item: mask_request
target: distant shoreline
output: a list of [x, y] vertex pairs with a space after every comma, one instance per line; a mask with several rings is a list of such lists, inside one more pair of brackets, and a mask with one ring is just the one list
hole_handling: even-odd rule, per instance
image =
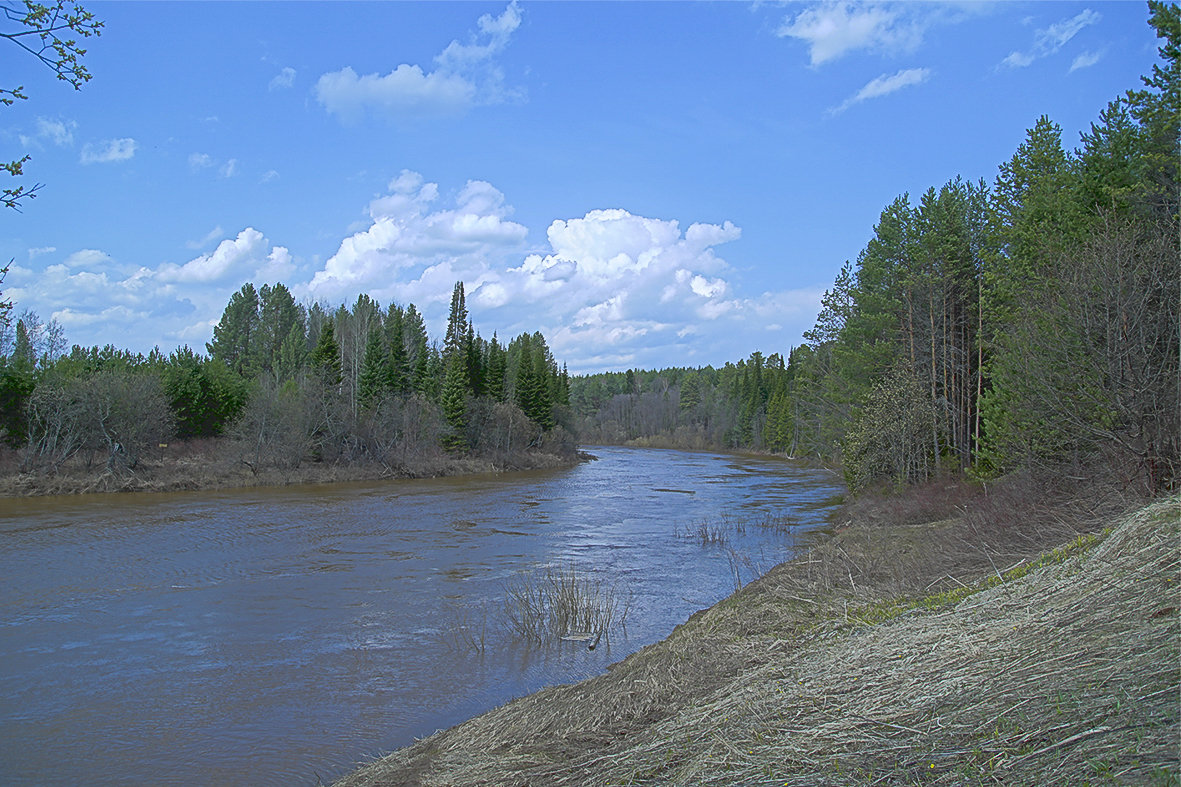
[[569, 456], [541, 451], [497, 457], [460, 457], [443, 454], [410, 458], [405, 462], [389, 465], [368, 462], [332, 463], [306, 462], [291, 468], [267, 467], [254, 472], [245, 464], [225, 455], [224, 447], [213, 441], [192, 445], [179, 444], [169, 453], [169, 446], [161, 446], [156, 455], [142, 460], [136, 468], [115, 472], [103, 465], [88, 467], [77, 462], [54, 473], [23, 473], [19, 471], [19, 458], [14, 451], [7, 451], [0, 458], [0, 498], [133, 492], [166, 492], [274, 487], [309, 484], [447, 477], [564, 468], [594, 458], [581, 450]]

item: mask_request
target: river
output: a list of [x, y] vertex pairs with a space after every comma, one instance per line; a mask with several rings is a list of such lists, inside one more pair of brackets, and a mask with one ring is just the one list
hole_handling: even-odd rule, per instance
[[[262, 785], [326, 783], [372, 757], [544, 686], [582, 679], [665, 635], [695, 611], [716, 602], [758, 573], [791, 556], [798, 535], [821, 525], [841, 487], [835, 476], [772, 458], [618, 448], [594, 448], [598, 460], [563, 470], [473, 477], [165, 494], [96, 495], [0, 500], [0, 782], [7, 785]], [[593, 651], [569, 641], [539, 649], [516, 640], [500, 626], [506, 583], [544, 566], [568, 567], [608, 581], [632, 600], [625, 624]], [[488, 629], [482, 654], [455, 632], [478, 621]], [[703, 543], [694, 530], [701, 524], [724, 534], [725, 543]], [[772, 515], [789, 517], [792, 526], [769, 528], [755, 523]]]

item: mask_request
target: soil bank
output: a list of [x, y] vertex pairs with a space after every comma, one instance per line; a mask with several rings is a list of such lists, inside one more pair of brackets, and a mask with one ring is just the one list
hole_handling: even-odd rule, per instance
[[0, 497], [123, 492], [156, 492], [274, 486], [406, 478], [425, 478], [568, 467], [591, 458], [583, 452], [568, 455], [541, 451], [518, 452], [510, 457], [487, 458], [454, 456], [443, 454], [415, 457], [394, 466], [372, 462], [327, 463], [305, 462], [290, 468], [267, 467], [255, 470], [229, 457], [217, 443], [192, 446], [165, 446], [130, 469], [111, 470], [100, 464], [91, 468], [76, 462], [56, 472], [22, 473], [15, 451], [0, 457]]

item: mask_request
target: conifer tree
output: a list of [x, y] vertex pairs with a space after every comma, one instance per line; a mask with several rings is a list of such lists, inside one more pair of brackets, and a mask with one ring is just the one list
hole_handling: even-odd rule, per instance
[[457, 451], [462, 451], [467, 449], [466, 430], [467, 425], [466, 412], [468, 390], [467, 385], [467, 372], [465, 358], [462, 354], [453, 353], [447, 359], [444, 379], [441, 392], [441, 404], [444, 415], [450, 428], [450, 432], [446, 439], [447, 448]]
[[388, 354], [382, 334], [378, 326], [371, 327], [364, 354], [358, 389], [358, 404], [363, 408], [367, 408], [379, 400], [383, 391], [387, 388], [389, 379]]
[[211, 357], [221, 360], [233, 371], [245, 379], [253, 379], [259, 371], [258, 356], [259, 298], [253, 284], [248, 282], [238, 291], [232, 295], [218, 324], [214, 328], [212, 341], [206, 345]]
[[495, 401], [502, 403], [505, 399], [505, 379], [507, 368], [507, 356], [504, 348], [500, 346], [495, 331], [488, 347], [485, 380], [486, 395]]
[[395, 305], [391, 305], [387, 314], [385, 322], [386, 337], [388, 346], [387, 371], [387, 387], [394, 393], [400, 395], [408, 392], [410, 388], [410, 380], [411, 376], [405, 339], [404, 322], [404, 311]]
[[308, 357], [307, 340], [303, 327], [298, 322], [291, 326], [280, 348], [278, 361], [275, 370], [276, 381], [283, 382], [294, 378], [305, 369]]
[[317, 344], [310, 357], [310, 365], [320, 380], [330, 387], [336, 387], [340, 385], [343, 379], [339, 346], [336, 341], [334, 334], [335, 328], [333, 321], [329, 319], [322, 326]]
[[286, 286], [277, 282], [274, 286], [264, 284], [259, 289], [259, 318], [257, 336], [255, 341], [257, 361], [260, 371], [279, 374], [284, 343], [295, 329], [303, 333], [304, 315]]

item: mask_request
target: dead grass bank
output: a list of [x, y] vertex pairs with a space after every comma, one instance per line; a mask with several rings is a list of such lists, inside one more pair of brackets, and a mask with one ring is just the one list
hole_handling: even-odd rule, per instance
[[[951, 487], [910, 498], [913, 511], [866, 507], [850, 509], [833, 537], [680, 626], [670, 637], [613, 666], [607, 674], [573, 685], [546, 689], [418, 742], [348, 776], [337, 785], [588, 785], [1155, 784], [1177, 784], [1179, 769], [1179, 529], [1181, 498], [1160, 501], [1131, 515], [1113, 513], [1127, 502], [1111, 497], [1075, 504], [1015, 504], [1011, 499], [1034, 491], [1016, 482], [983, 495]], [[965, 494], [972, 500], [931, 499]]]
[[442, 453], [413, 457], [402, 463], [388, 465], [372, 462], [303, 463], [295, 467], [268, 467], [254, 471], [228, 453], [224, 444], [216, 440], [195, 440], [188, 443], [177, 443], [152, 451], [133, 468], [108, 469], [102, 461], [90, 466], [80, 460], [71, 462], [55, 472], [21, 472], [18, 452], [0, 448], [0, 497], [13, 497], [122, 492], [152, 492], [280, 486], [403, 478], [427, 478], [567, 467], [587, 458], [583, 453], [573, 457], [538, 451], [520, 453], [509, 459], [494, 460], [476, 457], [456, 457]]

